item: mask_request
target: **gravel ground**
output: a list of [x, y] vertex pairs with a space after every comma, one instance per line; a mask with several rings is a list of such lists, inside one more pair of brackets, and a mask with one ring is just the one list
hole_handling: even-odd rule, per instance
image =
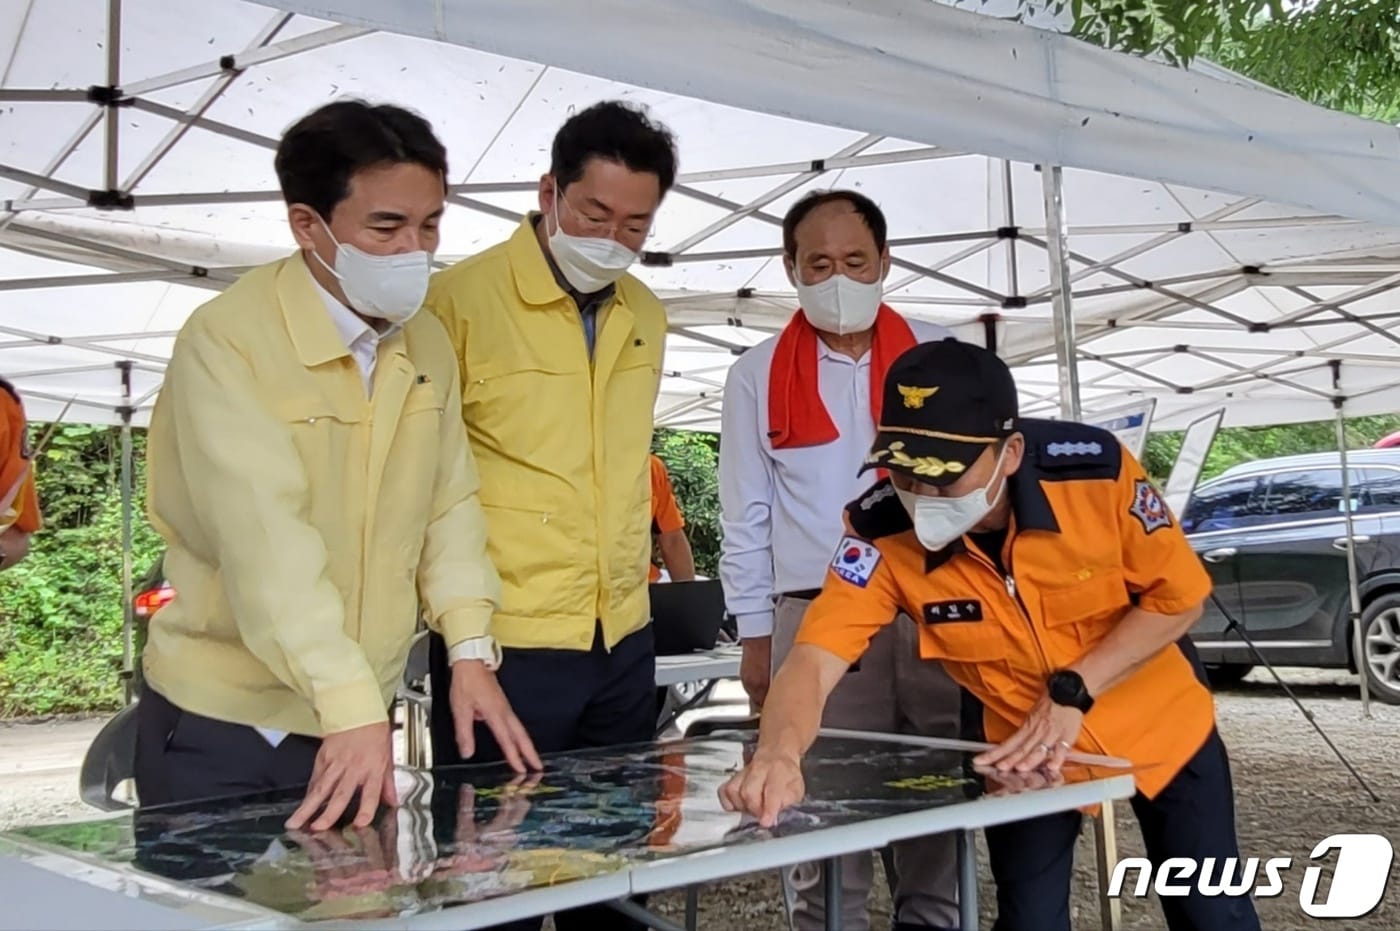
[[[1264, 927], [1273, 931], [1313, 931], [1321, 922], [1305, 917], [1298, 905], [1298, 891], [1307, 858], [1316, 843], [1333, 833], [1378, 833], [1396, 841], [1400, 833], [1400, 708], [1372, 703], [1372, 721], [1362, 718], [1355, 676], [1323, 671], [1286, 670], [1284, 678], [1382, 801], [1373, 802], [1267, 674], [1256, 670], [1244, 683], [1217, 696], [1218, 717], [1234, 766], [1241, 843], [1245, 856], [1295, 858], [1281, 897], [1257, 901]], [[0, 726], [0, 827], [90, 816], [74, 795], [76, 759], [101, 722], [66, 721], [38, 724]], [[785, 930], [776, 875], [769, 872], [702, 890], [700, 928], [775, 931]], [[1076, 927], [1098, 928], [1098, 911], [1091, 830], [1086, 825], [1080, 844], [1073, 898]], [[1370, 916], [1347, 924], [1352, 931], [1392, 931], [1400, 925], [1398, 869], [1392, 871], [1390, 894]], [[1155, 900], [1127, 898], [1122, 903], [1124, 931], [1159, 929], [1164, 926]], [[1118, 805], [1119, 856], [1137, 856], [1144, 852], [1129, 806]], [[679, 920], [683, 913], [683, 897], [671, 892], [653, 899], [658, 912]], [[888, 928], [889, 897], [882, 891], [871, 904], [872, 928]], [[994, 911], [994, 891], [986, 871], [984, 853], [981, 895], [986, 925]]]

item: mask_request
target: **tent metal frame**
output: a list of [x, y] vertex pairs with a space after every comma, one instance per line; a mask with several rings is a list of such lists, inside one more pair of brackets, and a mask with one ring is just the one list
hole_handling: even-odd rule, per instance
[[[1271, 324], [1272, 329], [1299, 326], [1318, 316], [1355, 323], [1365, 319], [1349, 313], [1345, 305], [1400, 286], [1400, 264], [1362, 264], [1350, 269], [1208, 269], [1151, 282], [1129, 273], [1121, 265], [1190, 235], [1352, 224], [1360, 221], [1338, 216], [1240, 217], [1260, 200], [1244, 197], [1189, 223], [1093, 224], [1075, 228], [1075, 237], [1152, 236], [1149, 240], [1100, 258], [1071, 249], [1063, 232], [1066, 217], [1050, 208], [1046, 228], [1019, 228], [1015, 223], [1010, 162], [1002, 161], [1005, 227], [891, 239], [892, 266], [905, 274], [890, 282], [889, 294], [914, 307], [973, 309], [998, 322], [1046, 324], [1044, 319], [1016, 314], [1035, 305], [1052, 304], [1051, 326], [1040, 347], [1008, 355], [1008, 362], [1024, 365], [1058, 359], [1063, 384], [1034, 398], [1032, 405], [1057, 406], [1063, 415], [1078, 410], [1082, 387], [1113, 387], [1113, 373], [1130, 373], [1178, 393], [1222, 388], [1236, 375], [1268, 380], [1306, 392], [1313, 390], [1297, 380], [1298, 370], [1276, 373], [1277, 362], [1264, 361], [1246, 370], [1230, 364], [1219, 380], [1197, 386], [1182, 385], [1093, 351], [1095, 339], [1127, 327], [1163, 325], [1174, 329], [1249, 328], [1253, 323], [1216, 303], [1247, 288], [1278, 284], [1303, 295], [1309, 285], [1347, 280], [1356, 290], [1330, 300], [1319, 300]], [[110, 209], [276, 202], [278, 191], [145, 193], [141, 184], [187, 133], [199, 128], [270, 150], [277, 140], [208, 117], [208, 111], [239, 77], [265, 63], [283, 60], [373, 34], [367, 27], [329, 26], [281, 40], [295, 16], [276, 11], [245, 47], [198, 64], [123, 85], [119, 41], [108, 41], [106, 88], [0, 88], [0, 102], [45, 102], [91, 106], [92, 112], [40, 172], [0, 164], [0, 176], [26, 184], [26, 192], [0, 205], [0, 246], [68, 263], [76, 261], [112, 271], [69, 277], [54, 275], [0, 281], [0, 291], [160, 281], [220, 290], [245, 269], [204, 268], [23, 221], [24, 216], [103, 206]], [[871, 153], [885, 138], [870, 133], [828, 156], [813, 159], [681, 174], [673, 192], [728, 211], [712, 224], [644, 257], [644, 263], [663, 264], [780, 257], [781, 247], [702, 252], [701, 244], [748, 217], [777, 227], [782, 219], [762, 209], [813, 180], [849, 169], [957, 157], [966, 153], [927, 146]], [[172, 126], [123, 179], [117, 177], [124, 150], [118, 111], [126, 105], [171, 120]], [[466, 181], [451, 188], [452, 202], [491, 217], [515, 222], [520, 213], [479, 200], [474, 195], [529, 192], [536, 185], [527, 181]], [[102, 185], [92, 189], [60, 176], [61, 168], [100, 125], [105, 135]], [[944, 271], [972, 257], [1003, 248], [1010, 293], [1002, 294]], [[1075, 319], [1073, 304], [1136, 290], [1162, 298], [1109, 320]], [[1044, 249], [1050, 260], [1051, 282], [1020, 294], [1018, 248]], [[728, 180], [774, 178], [771, 188], [741, 204], [697, 187]], [[61, 344], [106, 355], [126, 353], [97, 339], [64, 338], [53, 334], [13, 333], [22, 340], [6, 345]], [[180, 110], [150, 99], [148, 95], [198, 81], [210, 82], [192, 105]], [[966, 247], [931, 263], [907, 258], [910, 248], [966, 241]], [[723, 386], [704, 391], [703, 403], [660, 412], [659, 423], [718, 406]], [[793, 305], [791, 292], [736, 294], [734, 318], [741, 321], [746, 300], [778, 300]], [[1102, 362], [1109, 371], [1080, 381], [1071, 360]], [[114, 40], [120, 37], [122, 0], [108, 0], [108, 30]], [[907, 288], [930, 280], [946, 287], [952, 295], [909, 295]], [[1192, 310], [1206, 312], [1217, 323], [1176, 323], [1174, 319]], [[1053, 165], [1044, 171], [1047, 206], [1062, 171]], [[1347, 338], [1317, 348], [1329, 358], [1344, 358]], [[738, 353], [745, 346], [710, 336], [700, 342]], [[1117, 278], [1121, 285], [1080, 285], [1095, 276]], [[1374, 360], [1368, 365], [1397, 368], [1396, 386], [1400, 386], [1400, 362]], [[124, 356], [160, 368], [160, 359], [133, 353]], [[676, 336], [696, 341], [694, 328], [675, 327]], [[1205, 361], [1221, 361], [1189, 346], [1184, 351]], [[111, 339], [116, 342], [150, 336], [135, 332]]]

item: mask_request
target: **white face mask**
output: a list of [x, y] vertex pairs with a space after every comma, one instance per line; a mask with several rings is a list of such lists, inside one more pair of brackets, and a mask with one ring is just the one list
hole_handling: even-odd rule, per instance
[[[930, 551], [939, 551], [971, 530], [996, 506], [1007, 484], [1004, 479], [995, 498], [989, 498], [989, 485], [967, 495], [955, 498], [931, 497], [896, 488], [897, 494], [913, 521], [916, 534], [921, 544]], [[1002, 452], [998, 458], [992, 482], [996, 482], [1007, 447], [1003, 446]]]
[[873, 326], [881, 304], [883, 293], [882, 282], [864, 283], [842, 275], [834, 274], [816, 285], [805, 285], [798, 281], [795, 285], [800, 305], [809, 322], [819, 330], [837, 335], [844, 335], [866, 330]]
[[414, 316], [421, 307], [427, 293], [431, 271], [432, 254], [421, 250], [413, 252], [382, 256], [368, 254], [356, 247], [338, 242], [325, 221], [320, 221], [337, 248], [334, 266], [328, 265], [313, 250], [313, 255], [340, 283], [349, 307], [364, 316], [377, 318], [401, 325]]
[[581, 293], [590, 294], [600, 291], [617, 281], [637, 259], [637, 253], [611, 238], [575, 236], [564, 232], [559, 222], [558, 210], [560, 195], [556, 186], [554, 201], [554, 230], [548, 237], [551, 254], [566, 280]]

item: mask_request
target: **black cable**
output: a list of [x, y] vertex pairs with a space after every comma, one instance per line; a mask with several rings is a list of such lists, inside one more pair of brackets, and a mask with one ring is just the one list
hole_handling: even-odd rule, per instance
[[[1226, 632], [1234, 631], [1244, 641], [1260, 664], [1267, 668], [1284, 691], [1337, 757], [1364, 789], [1374, 802], [1380, 802], [1380, 799], [1357, 770], [1324, 731], [1321, 725], [1282, 678], [1278, 672], [1267, 660], [1249, 636], [1245, 630], [1225, 607], [1213, 590], [1210, 597], [1227, 621]], [[1364, 668], [1360, 674], [1365, 675]]]

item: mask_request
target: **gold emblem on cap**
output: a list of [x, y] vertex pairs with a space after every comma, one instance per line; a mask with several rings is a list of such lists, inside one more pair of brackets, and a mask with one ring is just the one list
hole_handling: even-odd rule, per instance
[[948, 462], [932, 456], [913, 457], [904, 452], [904, 442], [896, 441], [883, 450], [874, 451], [866, 461], [877, 464], [889, 456], [888, 464], [906, 469], [917, 475], [939, 478], [946, 474], [960, 474], [966, 471], [967, 466], [959, 462]]
[[925, 400], [939, 391], [939, 387], [925, 388], [921, 387], [910, 387], [901, 384], [897, 386], [903, 399], [904, 407], [911, 409], [918, 409], [922, 408]]

